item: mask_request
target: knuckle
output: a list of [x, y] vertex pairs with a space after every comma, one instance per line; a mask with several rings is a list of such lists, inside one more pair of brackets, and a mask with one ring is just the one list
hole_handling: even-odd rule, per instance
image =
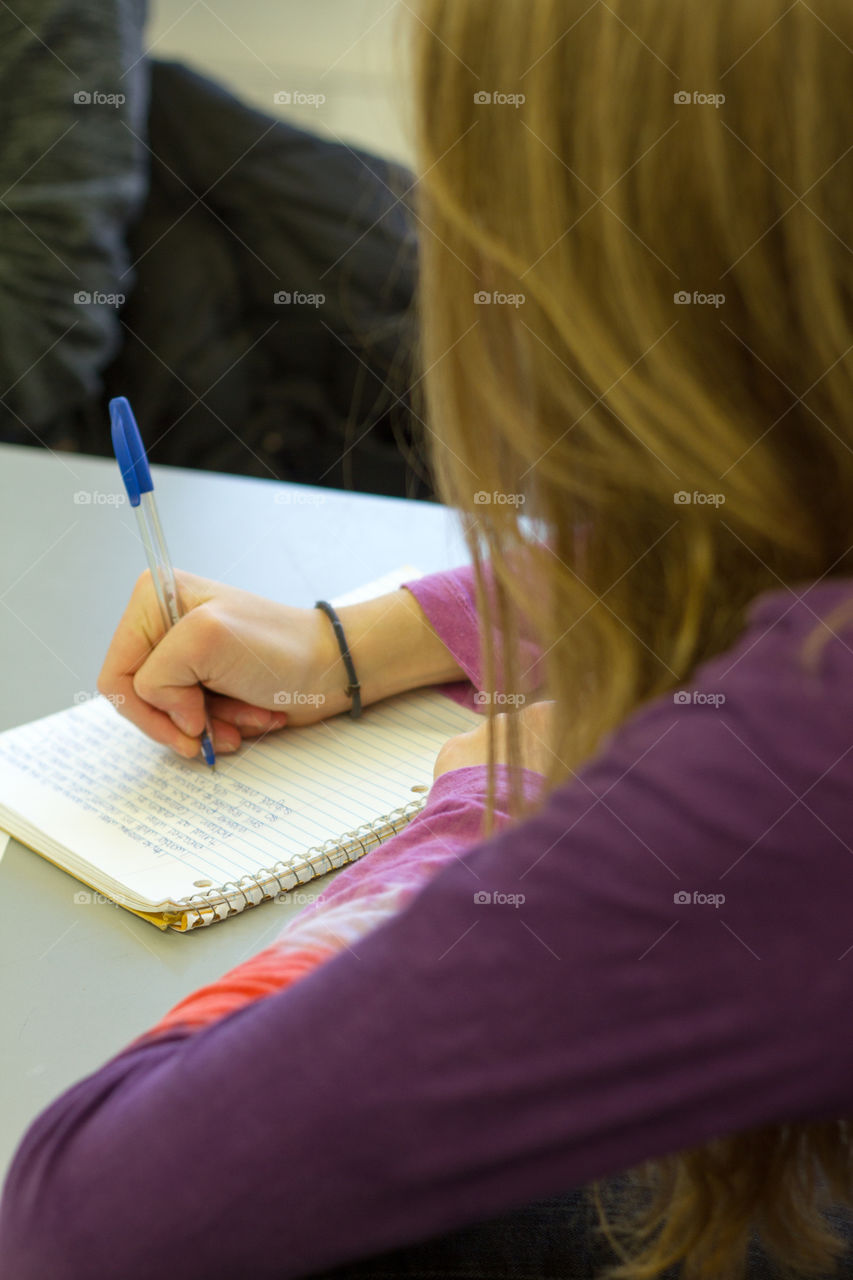
[[208, 651], [216, 646], [221, 640], [225, 631], [224, 624], [211, 609], [202, 604], [192, 609], [180, 620], [188, 639], [192, 636], [192, 645], [194, 650]]
[[154, 684], [145, 671], [143, 667], [133, 676], [133, 689], [135, 694], [145, 702], [152, 703], [154, 688]]
[[187, 613], [202, 605], [210, 597], [210, 591], [206, 595], [203, 589], [207, 584], [206, 580], [185, 570], [174, 568], [174, 576], [182, 602]]

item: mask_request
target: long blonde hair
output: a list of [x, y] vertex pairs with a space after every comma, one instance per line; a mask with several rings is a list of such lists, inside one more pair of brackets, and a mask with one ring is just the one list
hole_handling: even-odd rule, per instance
[[[533, 631], [545, 652], [547, 692], [558, 704], [551, 783], [566, 779], [637, 706], [685, 681], [697, 665], [734, 642], [751, 599], [769, 587], [853, 572], [853, 360], [849, 354], [853, 277], [850, 224], [853, 13], [848, 0], [796, 4], [775, 0], [419, 0], [414, 28], [414, 73], [421, 240], [421, 343], [433, 463], [443, 497], [462, 512], [478, 577], [481, 609], [501, 636], [499, 655], [487, 629], [486, 672], [494, 689], [522, 690], [528, 680], [518, 647], [522, 626]], [[821, 1188], [845, 1200], [853, 1199], [848, 1133], [842, 1124], [791, 1127], [743, 1135], [646, 1166], [641, 1175], [655, 1197], [643, 1220], [631, 1225], [621, 1278], [641, 1280], [684, 1258], [688, 1277], [735, 1276], [753, 1227], [761, 1224], [765, 1246], [806, 1274], [826, 1267], [837, 1247], [820, 1213]], [[519, 759], [517, 735], [510, 734], [511, 761]], [[489, 562], [493, 588], [484, 590], [484, 562]]]

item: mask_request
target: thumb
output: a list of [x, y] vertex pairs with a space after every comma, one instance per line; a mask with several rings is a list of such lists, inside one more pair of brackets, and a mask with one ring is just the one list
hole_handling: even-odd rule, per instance
[[211, 652], [199, 634], [199, 621], [194, 610], [165, 634], [133, 676], [133, 691], [145, 702], [168, 715], [180, 731], [196, 739], [203, 731], [205, 720], [204, 694], [200, 686], [203, 681], [210, 678], [209, 658]]

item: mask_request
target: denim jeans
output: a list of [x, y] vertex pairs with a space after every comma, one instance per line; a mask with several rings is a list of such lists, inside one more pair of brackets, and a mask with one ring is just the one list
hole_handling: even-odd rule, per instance
[[[595, 1280], [604, 1268], [619, 1261], [602, 1234], [596, 1230], [597, 1214], [591, 1195], [584, 1189], [536, 1203], [496, 1219], [465, 1228], [428, 1241], [312, 1276], [311, 1280]], [[848, 1241], [848, 1249], [835, 1272], [829, 1272], [824, 1280], [853, 1280], [853, 1211], [833, 1211], [832, 1219]], [[780, 1280], [781, 1273], [755, 1242], [750, 1250], [746, 1280]], [[660, 1280], [678, 1280], [681, 1267], [666, 1271]]]

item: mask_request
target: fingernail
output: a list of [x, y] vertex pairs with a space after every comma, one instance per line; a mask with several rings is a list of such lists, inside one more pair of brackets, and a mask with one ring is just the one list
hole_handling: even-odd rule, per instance
[[177, 713], [172, 713], [171, 718], [178, 729], [190, 737], [196, 736], [193, 732], [192, 728], [187, 720]]
[[217, 742], [215, 745], [215, 752], [218, 754], [228, 754], [236, 752], [238, 749], [240, 744], [236, 744], [229, 742], [221, 743]]

